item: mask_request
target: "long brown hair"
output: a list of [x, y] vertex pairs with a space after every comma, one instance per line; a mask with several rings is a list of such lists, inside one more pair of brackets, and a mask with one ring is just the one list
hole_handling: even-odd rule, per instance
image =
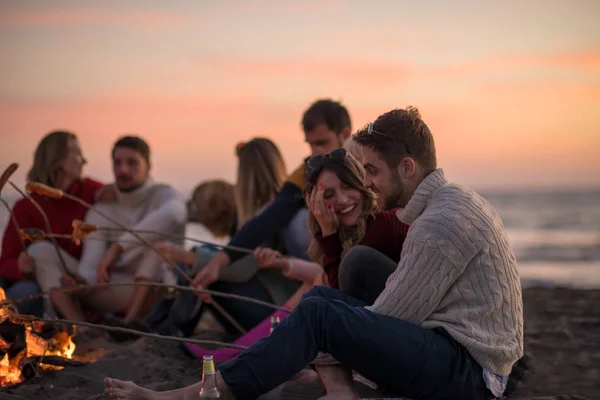
[[53, 187], [59, 187], [64, 176], [64, 172], [61, 164], [68, 154], [70, 150], [70, 143], [72, 139], [77, 139], [76, 134], [66, 131], [53, 131], [45, 136], [40, 142], [37, 147], [34, 156], [33, 167], [29, 170], [27, 178], [29, 182], [38, 182]]
[[237, 182], [235, 186], [238, 228], [250, 219], [278, 193], [287, 177], [286, 167], [282, 156], [278, 148], [271, 140], [264, 138], [255, 138], [248, 142], [238, 144], [236, 151], [238, 158], [238, 165]]
[[[363, 182], [365, 173], [362, 166], [350, 153], [346, 153], [345, 157], [341, 158], [328, 158], [325, 155], [325, 160], [319, 170], [309, 175], [304, 192], [311, 193], [319, 177], [323, 171], [331, 171], [348, 187], [359, 191], [363, 200], [363, 210], [355, 226], [340, 226], [338, 232], [342, 245], [342, 256], [344, 256], [349, 250], [363, 239], [366, 232], [366, 227], [367, 219], [377, 213], [378, 207], [375, 197], [372, 191], [364, 187]], [[308, 228], [312, 236], [312, 239], [308, 249], [308, 254], [311, 259], [316, 262], [321, 263], [324, 254], [322, 249], [315, 237], [316, 234], [320, 232], [320, 227], [316, 219], [312, 213], [309, 213], [308, 222]]]

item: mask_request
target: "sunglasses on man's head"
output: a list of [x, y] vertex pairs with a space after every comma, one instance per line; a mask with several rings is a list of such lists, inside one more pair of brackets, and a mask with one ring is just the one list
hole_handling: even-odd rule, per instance
[[[378, 134], [382, 136], [384, 136], [391, 139], [392, 137], [389, 135], [373, 129], [373, 123], [368, 123], [367, 127], [366, 127], [365, 131], [367, 135]], [[404, 149], [404, 153], [409, 154], [410, 154], [410, 152], [406, 144], [401, 144]]]
[[366, 134], [369, 135], [373, 134], [374, 133], [387, 137], [389, 137], [389, 136], [381, 132], [377, 131], [373, 129], [373, 123], [368, 123], [366, 130]]

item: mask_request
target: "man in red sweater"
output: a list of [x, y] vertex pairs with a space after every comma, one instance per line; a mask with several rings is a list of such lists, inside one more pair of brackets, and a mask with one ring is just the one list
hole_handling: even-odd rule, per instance
[[[36, 149], [33, 166], [28, 174], [28, 181], [36, 181], [57, 188], [91, 203], [102, 184], [94, 180], [82, 177], [82, 170], [85, 163], [79, 143], [75, 135], [64, 131], [54, 131], [45, 136]], [[0, 258], [0, 282], [8, 298], [20, 298], [39, 292], [39, 287], [34, 279], [35, 260], [33, 256], [37, 253], [37, 248], [51, 245], [47, 240], [32, 244], [25, 240], [26, 250], [22, 245], [17, 228], [11, 218], [4, 233]], [[83, 219], [87, 211], [85, 207], [74, 201], [66, 198], [52, 199], [36, 194], [31, 194], [48, 216], [53, 234], [72, 234], [72, 219]], [[27, 199], [21, 199], [15, 203], [12, 213], [20, 229], [37, 228], [46, 231], [44, 220], [37, 208]], [[57, 239], [58, 245], [67, 256], [78, 260], [81, 255], [81, 247], [76, 245], [69, 239]], [[43, 310], [41, 299], [19, 303], [20, 313], [42, 316]], [[57, 171], [49, 174], [48, 171]]]

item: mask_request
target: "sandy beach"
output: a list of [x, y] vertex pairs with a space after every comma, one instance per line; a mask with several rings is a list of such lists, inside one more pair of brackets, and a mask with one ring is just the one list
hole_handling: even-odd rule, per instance
[[[530, 399], [534, 398], [573, 399], [577, 398], [600, 399], [600, 314], [600, 290], [585, 290], [538, 288], [524, 289], [525, 317], [525, 345], [527, 355], [531, 358], [531, 370], [515, 395], [515, 399]], [[156, 390], [169, 390], [193, 383], [201, 378], [201, 361], [190, 358], [177, 343], [142, 339], [132, 342], [120, 344], [104, 339], [80, 343], [75, 355], [84, 359], [98, 357], [96, 361], [83, 366], [71, 367], [29, 380], [18, 387], [4, 390], [0, 395], [0, 399], [103, 399], [103, 378], [107, 376], [134, 381], [146, 387]], [[296, 382], [291, 382], [266, 395], [263, 399], [317, 399], [322, 392], [320, 385]], [[363, 398], [383, 397], [381, 395], [361, 387]], [[216, 332], [207, 332], [202, 336], [214, 338]]]

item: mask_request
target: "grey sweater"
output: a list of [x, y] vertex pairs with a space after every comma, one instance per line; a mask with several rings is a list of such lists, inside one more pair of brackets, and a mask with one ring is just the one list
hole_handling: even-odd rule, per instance
[[523, 309], [521, 287], [514, 254], [508, 242], [501, 219], [493, 207], [474, 191], [448, 182], [439, 168], [426, 177], [421, 183], [405, 208], [398, 211], [398, 218], [405, 223], [411, 225], [402, 249], [401, 260], [395, 272], [389, 277], [384, 290], [372, 306], [367, 307], [370, 311], [391, 316], [430, 329], [438, 327], [444, 328], [455, 340], [464, 346], [474, 359], [484, 368], [498, 375], [505, 376], [509, 374], [513, 364], [523, 355]]

